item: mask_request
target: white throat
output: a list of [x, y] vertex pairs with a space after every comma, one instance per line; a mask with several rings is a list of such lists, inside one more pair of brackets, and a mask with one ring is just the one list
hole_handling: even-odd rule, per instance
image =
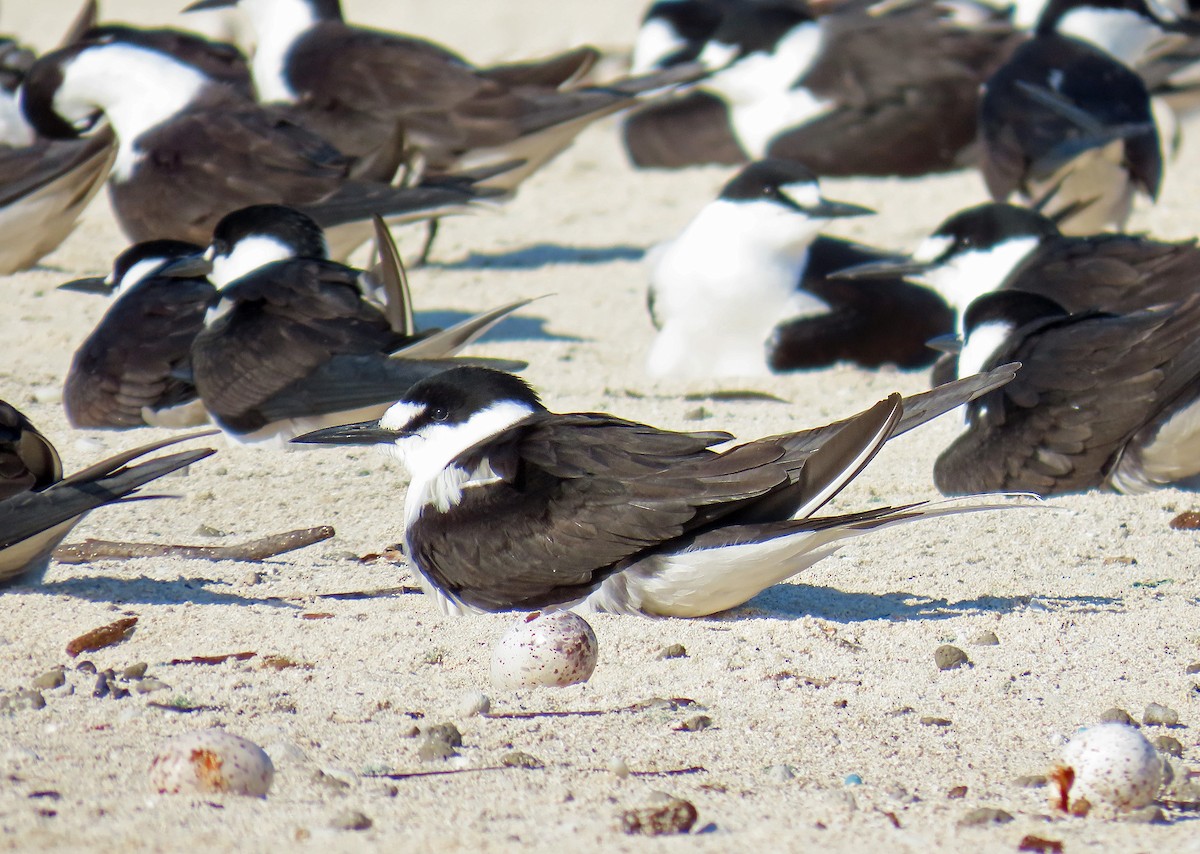
[[1167, 36], [1159, 26], [1131, 10], [1083, 7], [1070, 10], [1060, 19], [1056, 28], [1058, 32], [1090, 43], [1131, 67], [1135, 67], [1149, 55], [1159, 43], [1168, 40]]
[[98, 109], [103, 110], [119, 141], [118, 153], [113, 169], [113, 180], [122, 181], [128, 179], [142, 156], [137, 141], [148, 131], [168, 121], [194, 101], [209, 82], [201, 72], [164, 54], [130, 45], [111, 44], [98, 46], [84, 51], [63, 68], [64, 79], [54, 98], [54, 110], [69, 121], [78, 121]]
[[1013, 324], [997, 320], [987, 322], [972, 330], [965, 342], [958, 359], [958, 377], [965, 377], [980, 373], [989, 365], [1014, 330]]
[[[1009, 277], [1016, 268], [1040, 243], [1037, 237], [1030, 236], [1007, 240], [988, 249], [965, 251], [952, 256], [949, 260], [913, 278], [934, 290], [960, 315], [972, 301], [981, 295], [998, 289]], [[921, 260], [923, 252], [919, 250], [913, 257]]]
[[295, 257], [295, 253], [291, 246], [273, 236], [265, 235], [252, 235], [238, 241], [227, 255], [211, 255], [212, 271], [209, 278], [216, 288], [223, 289], [233, 282], [269, 264]]
[[[443, 512], [458, 503], [464, 489], [494, 481], [495, 475], [486, 462], [476, 471], [467, 471], [453, 464], [463, 452], [528, 417], [534, 411], [528, 405], [511, 401], [497, 403], [478, 412], [462, 423], [428, 425], [414, 435], [402, 437], [383, 448], [408, 471], [411, 479], [405, 503], [406, 530], [427, 505]], [[380, 420], [380, 427], [401, 430], [424, 411], [424, 405], [401, 401], [391, 407]]]
[[318, 22], [310, 5], [304, 0], [242, 0], [239, 6], [245, 10], [255, 31], [257, 42], [252, 63], [252, 71], [256, 88], [263, 102], [282, 102], [293, 103], [299, 100], [299, 95], [288, 82], [286, 72], [288, 55], [298, 39]]

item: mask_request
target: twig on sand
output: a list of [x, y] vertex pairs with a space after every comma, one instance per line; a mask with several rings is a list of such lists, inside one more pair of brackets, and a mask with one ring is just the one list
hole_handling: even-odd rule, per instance
[[224, 546], [201, 546], [122, 542], [88, 539], [82, 543], [66, 544], [56, 549], [53, 556], [57, 561], [67, 564], [80, 564], [103, 560], [119, 560], [149, 557], [178, 557], [216, 561], [226, 560], [255, 562], [317, 543], [333, 537], [335, 532], [332, 526], [320, 526], [270, 535], [239, 544]]

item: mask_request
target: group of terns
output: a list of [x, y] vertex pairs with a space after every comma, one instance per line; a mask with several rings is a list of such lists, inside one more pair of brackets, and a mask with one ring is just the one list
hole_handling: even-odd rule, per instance
[[[737, 606], [837, 549], [845, 539], [911, 520], [1009, 505], [1000, 499], [908, 504], [834, 516], [816, 516], [891, 438], [964, 404], [967, 428], [937, 460], [933, 479], [944, 494], [1057, 493], [1104, 487], [1130, 492], [1190, 483], [1200, 472], [1200, 254], [1195, 246], [1121, 233], [1138, 194], [1154, 199], [1200, 73], [1200, 22], [1158, 0], [1059, 0], [1000, 9], [978, 0], [660, 0], [646, 11], [625, 78], [593, 81], [598, 52], [586, 46], [544, 59], [481, 67], [432, 42], [347, 23], [337, 0], [199, 0], [188, 11], [239, 7], [255, 31], [254, 57], [187, 31], [97, 23], [95, 6], [86, 7], [56, 49], [36, 58], [13, 41], [0, 43], [0, 222], [14, 223], [0, 257], [5, 273], [29, 267], [63, 240], [103, 182], [128, 246], [106, 276], [69, 282], [63, 288], [108, 294], [112, 304], [73, 357], [62, 401], [75, 428], [192, 427], [210, 422], [234, 440], [382, 445], [411, 475], [402, 517], [406, 554], [422, 584], [446, 613], [568, 607], [670, 616], [705, 616]], [[850, 363], [933, 368], [934, 389], [906, 399], [895, 394], [845, 421], [713, 450], [734, 438], [725, 432], [676, 433], [598, 413], [553, 414], [518, 376], [524, 363], [466, 357], [459, 351], [529, 300], [496, 306], [446, 329], [419, 329], [390, 227], [440, 218], [502, 201], [594, 121], [620, 111], [629, 158], [642, 169], [718, 163], [739, 169], [681, 233], [648, 252], [649, 307], [657, 332], [644, 367], [650, 375], [741, 376]], [[40, 581], [54, 548], [85, 513], [214, 453], [209, 448], [146, 457], [193, 434], [142, 446], [65, 477], [53, 446], [19, 411], [0, 404], [0, 584]], [[820, 175], [919, 175], [977, 166], [993, 199], [952, 216], [910, 254], [820, 235], [827, 222], [872, 211], [821, 194]], [[379, 262], [366, 270], [347, 265], [349, 255], [373, 238]]]

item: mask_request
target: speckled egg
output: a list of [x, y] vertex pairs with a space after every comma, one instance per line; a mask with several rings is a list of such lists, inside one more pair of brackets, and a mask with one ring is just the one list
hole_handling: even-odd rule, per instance
[[590, 625], [579, 615], [567, 610], [544, 614], [537, 611], [526, 616], [501, 637], [494, 650], [491, 663], [491, 678], [494, 685], [504, 689], [544, 686], [560, 687], [587, 681], [595, 669], [598, 653], [597, 639]]
[[1159, 790], [1162, 772], [1160, 760], [1154, 747], [1137, 729], [1120, 723], [1105, 723], [1079, 731], [1063, 749], [1063, 762], [1051, 771], [1055, 803], [1061, 810], [1084, 815], [1093, 807], [1124, 811], [1138, 809], [1151, 803]]
[[218, 728], [187, 733], [170, 739], [159, 748], [150, 766], [149, 777], [152, 789], [163, 794], [192, 793], [227, 793], [262, 797], [266, 795], [272, 783], [274, 769], [270, 758], [257, 744]]

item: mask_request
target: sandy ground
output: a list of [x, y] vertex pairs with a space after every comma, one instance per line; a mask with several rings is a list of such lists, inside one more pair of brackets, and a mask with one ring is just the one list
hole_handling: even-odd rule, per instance
[[[1186, 666], [1200, 659], [1196, 534], [1167, 528], [1174, 514], [1200, 504], [1193, 495], [1171, 491], [1135, 498], [1096, 494], [1055, 500], [1053, 510], [981, 514], [896, 529], [862, 540], [724, 618], [692, 621], [594, 617], [601, 662], [588, 684], [557, 690], [501, 691], [489, 686], [490, 649], [514, 617], [444, 618], [420, 595], [334, 596], [412, 583], [404, 567], [355, 559], [398, 540], [404, 476], [371, 451], [240, 449], [222, 451], [164, 487], [180, 499], [103, 509], [86, 520], [72, 536], [226, 544], [297, 527], [333, 524], [335, 539], [261, 564], [160, 559], [52, 567], [43, 586], [9, 589], [0, 600], [0, 690], [6, 697], [57, 665], [67, 665], [67, 686], [44, 691], [45, 709], [0, 715], [0, 845], [14, 848], [275, 850], [295, 842], [336, 850], [382, 845], [409, 850], [593, 849], [652, 850], [771, 848], [1013, 851], [1027, 834], [1063, 842], [1066, 850], [1200, 850], [1191, 815], [1175, 810], [1165, 825], [1057, 817], [1044, 793], [1017, 780], [1047, 770], [1068, 735], [1116, 705], [1135, 715], [1153, 701], [1178, 710], [1185, 765], [1196, 767], [1200, 694]], [[893, 391], [920, 391], [925, 375], [845, 368], [739, 383], [653, 382], [640, 369], [652, 331], [645, 311], [642, 251], [679, 228], [727, 177], [723, 169], [640, 175], [626, 165], [613, 120], [592, 129], [501, 212], [446, 223], [433, 266], [411, 277], [421, 317], [436, 323], [520, 297], [547, 295], [497, 330], [476, 352], [529, 360], [528, 377], [557, 411], [598, 409], [679, 429], [725, 429], [749, 438], [847, 416]], [[156, 435], [70, 431], [56, 396], [72, 352], [104, 310], [101, 303], [53, 289], [67, 278], [100, 272], [124, 245], [102, 200], [71, 239], [39, 268], [1, 282], [8, 309], [0, 314], [0, 396], [18, 405], [55, 441], [70, 469]], [[535, 55], [587, 41], [614, 48], [630, 43], [640, 9], [638, 2], [347, 2], [354, 19], [434, 36], [480, 61]], [[279, 772], [266, 800], [150, 794], [146, 771], [156, 745], [173, 734], [219, 725], [264, 745]], [[883, 246], [906, 248], [955, 209], [982, 197], [978, 177], [964, 174], [914, 181], [828, 181], [828, 196], [874, 206], [881, 215], [849, 223], [844, 233]], [[890, 445], [835, 505], [848, 510], [932, 498], [931, 463], [957, 427], [947, 417]], [[94, 679], [63, 651], [70, 638], [125, 615], [141, 619], [131, 640], [89, 656], [101, 670], [143, 662], [169, 689], [119, 700], [93, 698]], [[1157, 208], [1140, 212], [1135, 226], [1169, 238], [1194, 234], [1200, 134], [1191, 134]], [[620, 833], [619, 813], [653, 803], [658, 791], [686, 798], [700, 810], [695, 838], [647, 840]], [[617, 710], [654, 697], [686, 697], [701, 705], [714, 726], [696, 733], [677, 730], [697, 709], [525, 718], [470, 716], [463, 703], [482, 689], [497, 712]], [[48, 47], [74, 11], [72, 2], [5, 3], [0, 27]], [[465, 736], [460, 758], [439, 766], [420, 763], [413, 727], [454, 721]], [[391, 779], [379, 774], [494, 768], [514, 749], [534, 755], [546, 766]], [[106, 3], [109, 16], [155, 23], [172, 19], [166, 3]], [[974, 666], [940, 673], [933, 651], [944, 642], [965, 648]], [[714, 401], [703, 396], [717, 389], [754, 389], [779, 396], [783, 403]], [[980, 806], [1012, 814], [1009, 823], [961, 825]], [[209, 666], [171, 661], [244, 651], [256, 657]], [[336, 829], [354, 811], [370, 818], [366, 831]], [[658, 653], [672, 642], [686, 646], [687, 657], [661, 661]], [[263, 665], [269, 655], [299, 664], [279, 671]], [[983, 631], [995, 632], [999, 646], [972, 645]], [[149, 702], [190, 705], [192, 712], [165, 711]], [[400, 236], [414, 250], [420, 233]]]

